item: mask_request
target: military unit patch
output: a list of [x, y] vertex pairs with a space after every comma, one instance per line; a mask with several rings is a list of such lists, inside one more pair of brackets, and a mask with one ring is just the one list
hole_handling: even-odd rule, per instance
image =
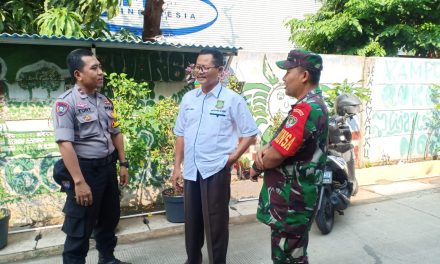
[[298, 120], [297, 119], [295, 116], [289, 116], [286, 122], [285, 127], [288, 128], [289, 128], [296, 124]]
[[68, 112], [69, 108], [69, 107], [68, 103], [64, 102], [56, 102], [56, 112], [58, 116], [62, 116], [66, 114]]

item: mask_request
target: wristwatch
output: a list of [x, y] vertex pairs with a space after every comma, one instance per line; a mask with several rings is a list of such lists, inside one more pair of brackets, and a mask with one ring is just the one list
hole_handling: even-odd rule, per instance
[[252, 165], [252, 167], [257, 174], [260, 174], [264, 172], [265, 171], [258, 168], [257, 167], [256, 163], [254, 162]]
[[122, 161], [124, 162], [119, 162], [119, 165], [127, 168], [128, 170], [129, 166], [129, 162], [127, 161]]

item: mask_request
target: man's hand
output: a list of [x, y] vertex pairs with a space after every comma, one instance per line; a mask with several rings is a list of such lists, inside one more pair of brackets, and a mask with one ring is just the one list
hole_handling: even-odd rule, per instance
[[261, 148], [257, 151], [256, 156], [255, 162], [257, 166], [257, 168], [263, 169], [264, 170], [263, 158], [268, 149], [269, 149], [270, 145], [268, 144], [267, 144]]
[[122, 186], [126, 186], [128, 183], [128, 169], [124, 166], [120, 166], [119, 176], [120, 174], [119, 184]]
[[172, 174], [172, 178], [171, 178], [173, 186], [175, 189], [180, 187], [181, 189], [182, 187], [179, 183], [180, 181], [181, 183], [183, 179], [182, 175], [182, 171], [180, 167], [178, 168], [174, 167]]
[[233, 153], [229, 155], [228, 158], [226, 165], [228, 167], [232, 167], [233, 165], [238, 159], [235, 154], [236, 153]]
[[93, 204], [93, 198], [91, 190], [88, 184], [83, 180], [81, 181], [75, 182], [75, 196], [77, 204], [84, 206], [89, 206]]

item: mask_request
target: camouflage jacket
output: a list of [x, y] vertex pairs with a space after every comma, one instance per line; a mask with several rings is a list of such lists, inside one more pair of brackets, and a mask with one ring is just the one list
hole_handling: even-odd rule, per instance
[[328, 118], [328, 113], [319, 88], [315, 88], [303, 99], [293, 105], [286, 118], [278, 129], [270, 143], [272, 147], [279, 151], [282, 155], [287, 157], [278, 168], [265, 170], [263, 186], [260, 194], [257, 215], [259, 221], [283, 232], [300, 234], [309, 229], [317, 202], [318, 194], [318, 187], [321, 182], [327, 156]]

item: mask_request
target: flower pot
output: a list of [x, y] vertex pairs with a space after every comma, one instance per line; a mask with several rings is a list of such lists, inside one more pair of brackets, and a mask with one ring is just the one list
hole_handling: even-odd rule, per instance
[[183, 223], [184, 221], [184, 197], [181, 195], [175, 196], [177, 195], [173, 195], [173, 190], [167, 189], [162, 192], [162, 194], [165, 207], [166, 217], [169, 222], [176, 223]]
[[0, 208], [0, 211], [3, 213], [0, 213], [0, 215], [4, 215], [4, 217], [2, 218], [0, 218], [0, 249], [4, 248], [7, 244], [8, 236], [8, 229], [10, 217], [10, 210], [9, 210], [5, 208]]

